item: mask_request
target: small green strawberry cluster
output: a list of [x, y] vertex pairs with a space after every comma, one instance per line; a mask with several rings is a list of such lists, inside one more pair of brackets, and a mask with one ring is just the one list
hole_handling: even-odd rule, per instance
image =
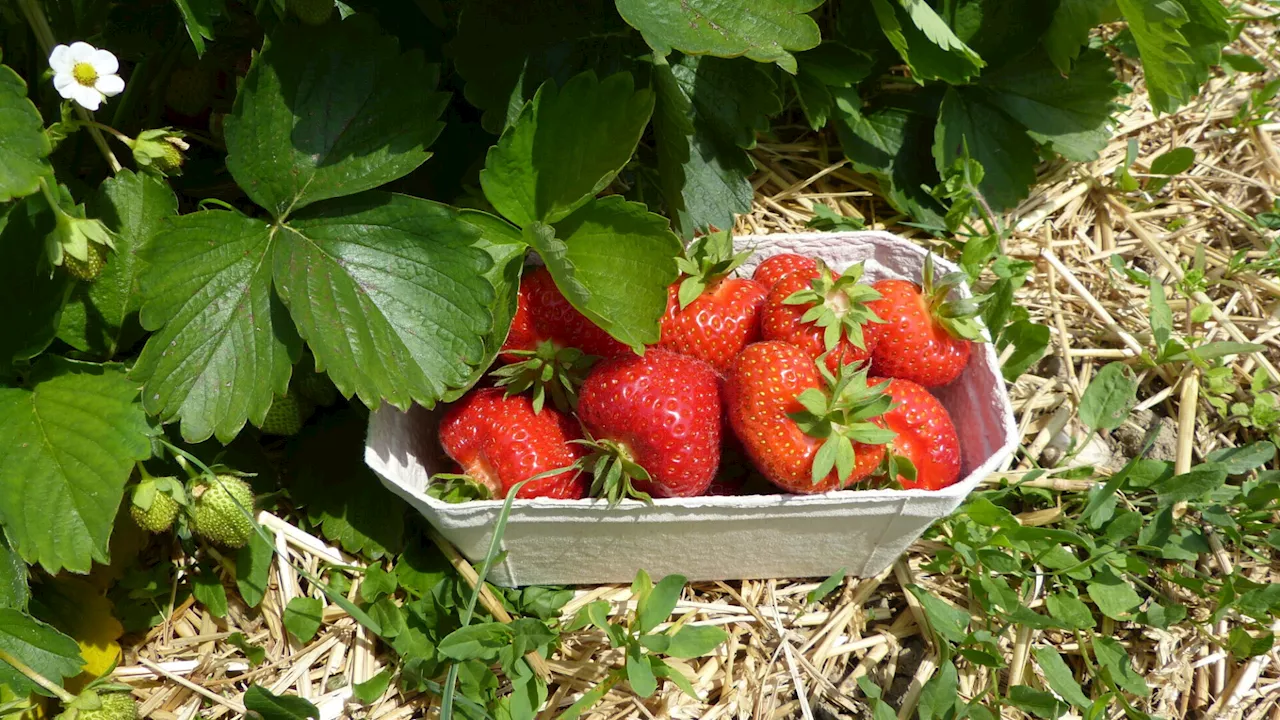
[[168, 532], [181, 517], [184, 521], [185, 529], [217, 546], [234, 549], [246, 546], [253, 532], [254, 493], [241, 475], [225, 469], [212, 474], [195, 474], [185, 483], [174, 476], [153, 477], [139, 464], [140, 481], [133, 486], [130, 497], [130, 514], [136, 524], [145, 531], [156, 534]]
[[325, 373], [313, 369], [314, 365], [305, 360], [296, 366], [287, 391], [282, 395], [276, 396], [258, 427], [265, 435], [292, 436], [298, 434], [319, 407], [329, 407], [338, 401], [339, 394], [336, 388]]
[[[517, 497], [640, 499], [746, 493], [744, 478], [758, 473], [777, 491], [811, 494], [843, 489], [873, 478], [882, 486], [934, 490], [956, 483], [962, 462], [959, 440], [948, 411], [929, 390], [955, 381], [967, 366], [973, 343], [982, 339], [975, 301], [949, 297], [960, 276], [934, 277], [932, 258], [927, 259], [920, 284], [893, 278], [866, 284], [861, 263], [837, 274], [817, 259], [795, 254], [775, 255], [761, 262], [750, 279], [731, 276], [750, 253], [734, 253], [728, 233], [714, 233], [697, 240], [679, 263], [682, 277], [670, 287], [659, 342], [637, 355], [572, 307], [545, 268], [532, 268], [521, 281], [516, 314], [490, 387], [475, 388], [447, 409], [438, 428], [439, 444], [457, 466], [438, 476], [430, 494], [452, 501], [502, 496], [521, 482]], [[734, 457], [745, 457], [752, 472], [731, 472]]]

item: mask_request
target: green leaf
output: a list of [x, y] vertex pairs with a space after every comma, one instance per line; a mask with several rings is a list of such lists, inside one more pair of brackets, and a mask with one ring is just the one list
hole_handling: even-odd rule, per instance
[[544, 83], [516, 121], [489, 151], [479, 179], [486, 198], [506, 219], [523, 228], [537, 222], [555, 222], [564, 218], [604, 189], [630, 159], [653, 110], [654, 93], [646, 89], [636, 90], [631, 73], [617, 73], [600, 81], [590, 70], [574, 77], [561, 89], [552, 82]]
[[1025, 127], [1029, 136], [1071, 160], [1081, 162], [1095, 160], [1112, 138], [1108, 125], [1116, 108], [1117, 87], [1112, 60], [1100, 50], [1086, 50], [1081, 54], [1069, 76], [1064, 76], [1043, 53], [1034, 53], [981, 78], [981, 85], [991, 90], [989, 102]]
[[529, 0], [514, 4], [496, 0], [469, 0], [463, 7], [453, 48], [456, 69], [465, 80], [464, 93], [466, 100], [484, 111], [481, 125], [491, 133], [499, 134], [517, 119], [527, 100], [531, 99], [537, 88], [549, 79], [562, 86], [574, 75], [589, 68], [606, 75], [631, 67], [633, 58], [648, 53], [648, 49], [620, 18], [610, 0], [576, 0], [567, 6], [560, 0]]
[[64, 304], [77, 283], [66, 273], [49, 267], [44, 245], [41, 241], [54, 227], [53, 215], [43, 197], [33, 196], [6, 207], [0, 205], [0, 252], [6, 260], [0, 268], [0, 307], [6, 308], [4, 332], [0, 332], [0, 381], [12, 374], [14, 361], [25, 361], [38, 355], [46, 349], [55, 336]]
[[845, 577], [847, 570], [846, 568], [842, 568], [830, 576], [817, 587], [812, 590], [806, 595], [806, 603], [814, 603], [823, 599], [838, 587]]
[[713, 0], [686, 0], [677, 4], [663, 0], [616, 0], [617, 10], [630, 25], [640, 31], [647, 43], [662, 57], [675, 49], [687, 54], [726, 57], [745, 56], [758, 62], [772, 62], [790, 73], [796, 73], [796, 60], [790, 51], [808, 50], [818, 45], [821, 39], [818, 25], [807, 14], [819, 6], [822, 0], [739, 0], [728, 2]]
[[958, 691], [958, 673], [952, 660], [946, 660], [920, 691], [918, 711], [920, 720], [947, 720], [956, 716], [953, 712], [960, 701]]
[[1265, 351], [1266, 346], [1254, 343], [1244, 343], [1232, 341], [1215, 341], [1196, 346], [1168, 357], [1170, 361], [1184, 361], [1194, 358], [1202, 362], [1208, 362], [1215, 359], [1232, 355]]
[[1191, 99], [1208, 76], [1210, 67], [1218, 62], [1221, 48], [1230, 38], [1225, 8], [1215, 0], [1117, 0], [1117, 4], [1128, 25], [1141, 57], [1148, 94], [1156, 112], [1171, 113]]
[[1223, 53], [1221, 59], [1224, 66], [1232, 69], [1238, 72], [1253, 73], [1263, 73], [1267, 72], [1268, 67], [1255, 58], [1249, 55], [1232, 53]]
[[1082, 48], [1087, 45], [1091, 30], [1102, 22], [1105, 12], [1114, 5], [1114, 0], [1060, 0], [1054, 14], [1050, 25], [1043, 37], [1044, 47], [1055, 66], [1064, 74], [1069, 73], [1073, 62]]
[[705, 656], [725, 642], [729, 637], [723, 629], [713, 626], [691, 626], [687, 625], [682, 627], [670, 638], [670, 642], [665, 652], [670, 657], [686, 659]]
[[1034, 144], [1019, 125], [978, 91], [968, 88], [949, 88], [943, 99], [935, 133], [933, 153], [940, 173], [966, 155], [982, 165], [984, 172], [979, 189], [987, 201], [997, 210], [1011, 208], [1026, 197], [1036, 178], [1035, 167], [1039, 160]]
[[918, 221], [943, 225], [941, 207], [924, 186], [935, 186], [940, 181], [930, 147], [935, 127], [936, 108], [888, 107], [864, 111], [846, 104], [837, 103], [835, 115], [837, 131], [843, 151], [857, 171], [873, 174], [879, 182], [887, 200], [898, 210], [910, 215]]
[[1054, 720], [1066, 713], [1068, 709], [1067, 705], [1049, 693], [1020, 684], [1009, 689], [1008, 699], [1011, 704], [1038, 717]]
[[10, 548], [2, 533], [0, 533], [0, 609], [13, 609], [26, 612], [30, 596], [30, 591], [27, 578], [28, 569], [17, 552]]
[[490, 660], [497, 656], [497, 652], [511, 643], [514, 631], [508, 626], [498, 621], [467, 626], [454, 631], [442, 640], [437, 648], [441, 654], [455, 660], [468, 660], [473, 659]]
[[1162, 154], [1152, 161], [1150, 168], [1151, 174], [1168, 175], [1176, 175], [1187, 171], [1194, 165], [1196, 156], [1195, 149], [1188, 147], [1179, 147]]
[[1078, 598], [1066, 593], [1060, 592], [1046, 596], [1046, 607], [1052, 617], [1068, 629], [1092, 629], [1095, 624], [1092, 613], [1086, 604]]
[[[242, 598], [249, 607], [257, 607], [264, 597], [268, 587], [269, 575], [274, 554], [273, 545], [255, 533], [251, 534], [248, 544], [236, 552], [236, 578], [237, 586]], [[264, 529], [270, 537], [271, 531]]]
[[1274, 444], [1266, 440], [1254, 442], [1244, 446], [1223, 448], [1210, 452], [1205, 458], [1207, 463], [1221, 464], [1228, 474], [1237, 475], [1261, 468], [1276, 457], [1276, 448]]
[[297, 696], [289, 695], [277, 696], [259, 685], [251, 685], [242, 698], [246, 709], [261, 716], [262, 720], [320, 720], [320, 711], [307, 700]]
[[641, 633], [648, 633], [659, 624], [667, 620], [674, 609], [685, 586], [687, 581], [683, 575], [668, 575], [657, 583], [647, 598], [643, 608], [638, 608], [637, 615], [637, 630]]
[[1001, 368], [1002, 375], [1008, 382], [1013, 382], [1044, 356], [1049, 344], [1050, 332], [1047, 326], [1035, 323], [1028, 320], [1020, 320], [1007, 326], [1001, 334], [998, 345], [1003, 353], [1011, 344], [1015, 349], [1005, 360]]
[[909, 589], [921, 603], [930, 624], [936, 633], [947, 640], [957, 643], [963, 642], [967, 636], [970, 619], [970, 614], [966, 611], [956, 607], [937, 597], [921, 586], [911, 585]]
[[1153, 486], [1162, 507], [1170, 506], [1178, 502], [1198, 499], [1222, 486], [1228, 477], [1228, 466], [1217, 463], [1206, 463], [1195, 467], [1185, 473], [1162, 480]]
[[639, 646], [633, 646], [628, 649], [626, 657], [626, 669], [628, 681], [633, 691], [641, 698], [647, 698], [653, 695], [657, 688], [657, 682], [652, 670], [648, 657], [640, 652]]
[[1092, 580], [1087, 583], [1087, 590], [1090, 598], [1104, 615], [1116, 620], [1128, 620], [1141, 604], [1143, 599], [1133, 588], [1129, 582], [1114, 573], [1110, 568], [1104, 567], [1101, 571], [1097, 572]]
[[1275, 636], [1269, 632], [1265, 633], [1258, 637], [1253, 637], [1244, 627], [1234, 627], [1229, 631], [1227, 648], [1237, 660], [1254, 657], [1265, 654], [1270, 651], [1275, 641]]
[[196, 599], [200, 603], [215, 617], [221, 618], [226, 617], [228, 609], [228, 601], [225, 589], [217, 573], [208, 569], [202, 569], [192, 579], [192, 593]]
[[1112, 681], [1121, 688], [1137, 696], [1146, 697], [1150, 694], [1150, 690], [1142, 676], [1133, 670], [1129, 660], [1129, 651], [1117, 641], [1111, 638], [1100, 636], [1093, 636], [1092, 645], [1095, 657], [1099, 665], [1110, 674]]
[[985, 63], [977, 54], [958, 38], [947, 24], [925, 0], [882, 0], [871, 0], [872, 8], [884, 34], [910, 69], [913, 79], [920, 83], [926, 80], [941, 80], [952, 85], [961, 85], [978, 73]]
[[139, 279], [143, 269], [141, 258], [148, 253], [152, 241], [162, 230], [166, 219], [176, 215], [178, 208], [177, 199], [165, 181], [155, 176], [124, 170], [104, 181], [98, 192], [87, 204], [88, 215], [99, 218], [114, 232], [115, 252], [110, 256], [96, 282], [77, 285], [63, 312], [58, 330], [58, 338], [79, 350], [106, 359], [133, 346], [144, 334], [136, 316], [143, 302]]
[[254, 60], [225, 125], [228, 170], [251, 199], [280, 219], [310, 203], [372, 189], [411, 172], [430, 156], [426, 149], [443, 128], [437, 119], [446, 105], [447, 95], [435, 92], [438, 71], [425, 63], [420, 50], [401, 54], [396, 39], [382, 34], [370, 18], [362, 14], [340, 23], [332, 22], [318, 28], [281, 25]]
[[545, 225], [537, 232], [525, 234], [531, 245], [539, 252], [559, 288], [573, 306], [620, 341], [634, 348], [655, 343], [659, 340], [659, 322], [666, 308], [668, 286], [677, 279], [675, 259], [682, 249], [679, 240], [668, 230], [664, 219], [646, 211], [643, 205], [627, 202], [617, 196], [608, 196], [591, 202], [555, 226], [553, 234]]
[[265, 649], [260, 646], [250, 644], [242, 633], [238, 632], [233, 632], [226, 639], [227, 643], [239, 649], [249, 662], [251, 666], [256, 667], [260, 665], [265, 661], [266, 655]]
[[380, 597], [394, 593], [398, 587], [398, 583], [395, 574], [387, 571], [379, 564], [374, 564], [367, 567], [359, 589], [361, 599], [367, 603], [376, 602]]
[[464, 386], [485, 354], [484, 339], [493, 323], [488, 309], [494, 290], [483, 274], [491, 268], [491, 257], [479, 245], [478, 230], [450, 207], [414, 197], [376, 192], [319, 205], [293, 218], [277, 235], [273, 255], [275, 285], [317, 361], [317, 369], [325, 371], [344, 396], [357, 395], [370, 408], [384, 400], [404, 410], [413, 402], [430, 407], [449, 390]]
[[141, 279], [144, 300], [140, 317], [143, 327], [154, 331], [131, 373], [143, 382], [143, 406], [163, 421], [182, 420], [182, 436], [189, 442], [200, 442], [215, 434], [224, 444], [235, 437], [248, 419], [260, 424], [276, 394], [286, 392], [291, 366], [301, 353], [301, 345], [293, 325], [271, 287], [273, 231], [264, 222], [227, 211], [204, 211], [173, 218], [155, 239], [144, 259], [149, 263]]
[[27, 86], [20, 76], [7, 66], [0, 65], [0, 204], [33, 193], [39, 188], [39, 178], [53, 175], [47, 157], [51, 151], [50, 141], [44, 131], [44, 123], [38, 110], [27, 96]]
[[1092, 702], [1084, 693], [1075, 678], [1073, 672], [1056, 650], [1048, 646], [1036, 647], [1033, 652], [1049, 686], [1056, 694], [1082, 710], [1086, 710], [1091, 706]]
[[[319, 526], [325, 537], [339, 544], [348, 552], [377, 559], [402, 548], [405, 503], [389, 491], [363, 461], [363, 451], [367, 422], [362, 413], [349, 410], [329, 416], [320, 422], [309, 425], [288, 450], [292, 482], [290, 488], [294, 500], [306, 510], [309, 520]], [[395, 579], [387, 576], [377, 587], [388, 593], [395, 589]], [[366, 577], [365, 584], [379, 575], [372, 569]], [[370, 602], [377, 597], [364, 596]]]
[[323, 604], [320, 599], [309, 597], [295, 597], [289, 601], [283, 614], [283, 623], [290, 634], [302, 643], [310, 642], [314, 637], [322, 623]]
[[[76, 641], [53, 628], [15, 609], [0, 609], [0, 649], [16, 658], [44, 677], [60, 684], [66, 679], [79, 675], [84, 664]], [[0, 687], [8, 687], [18, 697], [24, 697], [33, 693], [49, 694], [7, 663], [0, 661]]]
[[183, 20], [187, 33], [191, 40], [198, 57], [203, 56], [206, 48], [205, 40], [214, 40], [213, 28], [214, 20], [223, 10], [223, 0], [173, 0]]
[[389, 686], [391, 678], [391, 669], [386, 668], [364, 682], [352, 684], [353, 695], [361, 704], [369, 705], [379, 699], [386, 691]]
[[1129, 368], [1123, 362], [1111, 362], [1097, 372], [1082, 395], [1079, 410], [1080, 421], [1092, 430], [1110, 431], [1119, 427], [1128, 416], [1136, 400], [1137, 382]]
[[118, 367], [93, 365], [50, 359], [38, 365], [24, 388], [0, 388], [0, 462], [0, 521], [13, 548], [29, 563], [38, 563], [52, 574], [64, 569], [87, 574], [93, 562], [109, 563], [108, 543], [126, 482], [136, 462], [150, 457], [152, 429], [137, 400], [137, 388]]
[[749, 212], [753, 189], [748, 179], [755, 166], [746, 150], [755, 146], [757, 132], [769, 130], [768, 117], [782, 111], [775, 83], [760, 65], [741, 59], [672, 55], [669, 64], [655, 63], [654, 71], [657, 99], [654, 128], [663, 197], [678, 229], [686, 236], [713, 226], [724, 230], [732, 227], [734, 214]]

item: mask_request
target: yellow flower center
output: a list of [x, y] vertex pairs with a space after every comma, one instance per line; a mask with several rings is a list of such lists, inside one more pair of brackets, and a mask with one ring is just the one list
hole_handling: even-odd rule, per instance
[[72, 70], [72, 74], [77, 83], [89, 87], [93, 87], [98, 79], [98, 75], [94, 66], [89, 63], [76, 63]]

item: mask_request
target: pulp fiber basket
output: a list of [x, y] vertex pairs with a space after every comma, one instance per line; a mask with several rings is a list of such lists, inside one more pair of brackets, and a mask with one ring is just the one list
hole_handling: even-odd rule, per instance
[[[819, 495], [716, 496], [654, 500], [653, 506], [630, 500], [610, 509], [603, 500], [516, 499], [502, 541], [505, 558], [492, 568], [489, 580], [499, 585], [624, 583], [631, 581], [639, 568], [656, 578], [677, 572], [693, 580], [713, 580], [827, 576], [841, 569], [854, 576], [873, 576], [888, 567], [934, 522], [955, 510], [983, 478], [999, 468], [1011, 456], [1019, 439], [995, 349], [987, 342], [976, 348], [966, 369], [956, 382], [934, 391], [953, 417], [962, 447], [962, 480], [942, 491], [904, 490], [837, 491]], [[387, 487], [411, 504], [473, 563], [484, 560], [501, 500], [448, 504], [427, 496], [424, 491], [442, 456], [434, 433], [439, 412], [416, 407], [405, 413], [386, 405], [371, 415], [365, 458]], [[926, 252], [913, 243], [884, 232], [848, 232], [738, 237], [735, 246], [756, 252], [739, 272], [748, 277], [760, 259], [790, 251], [820, 258], [837, 271], [863, 260], [868, 282], [890, 277], [920, 280]], [[939, 273], [956, 270], [952, 264], [934, 259]], [[952, 291], [968, 297], [967, 286]]]

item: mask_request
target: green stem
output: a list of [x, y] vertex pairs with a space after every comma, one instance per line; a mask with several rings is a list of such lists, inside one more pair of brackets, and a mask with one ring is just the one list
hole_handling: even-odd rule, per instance
[[76, 124], [91, 129], [95, 128], [109, 133], [118, 140], [131, 148], [134, 140], [128, 136], [107, 125], [91, 120], [81, 120]]
[[65, 704], [73, 702], [75, 697], [59, 685], [48, 679], [15, 657], [4, 650], [0, 648], [0, 661], [5, 662], [21, 673], [33, 682], [51, 693]]

